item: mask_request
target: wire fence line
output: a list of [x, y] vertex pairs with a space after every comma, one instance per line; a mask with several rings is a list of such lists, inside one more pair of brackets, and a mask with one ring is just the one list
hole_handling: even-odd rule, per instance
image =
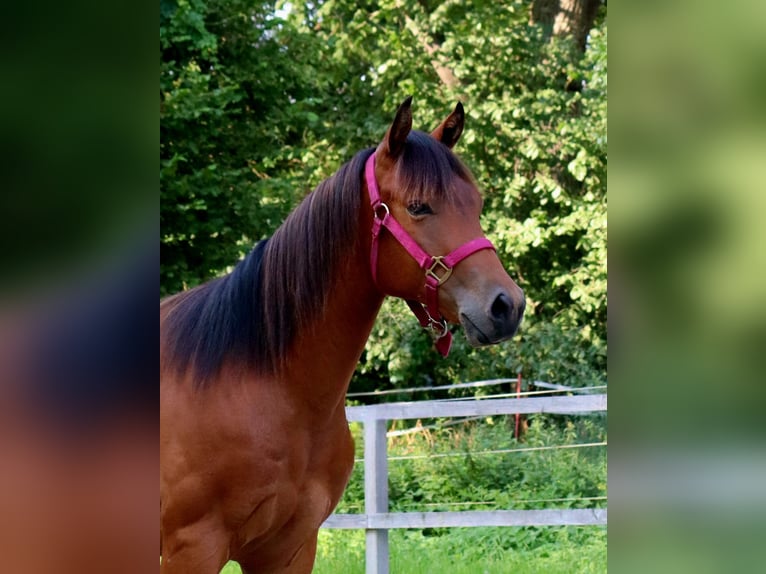
[[[554, 445], [534, 447], [529, 447], [502, 449], [475, 451], [471, 452], [467, 451], [444, 453], [438, 453], [423, 455], [407, 455], [391, 456], [387, 457], [388, 461], [431, 459], [450, 457], [458, 457], [477, 456], [501, 454], [555, 450], [607, 446], [607, 441], [602, 442], [584, 443], [580, 443], [568, 445]], [[355, 462], [364, 462], [364, 458], [355, 458]]]
[[477, 388], [514, 382], [518, 379], [501, 378], [448, 385], [430, 386], [413, 387], [401, 389], [396, 389], [380, 390], [365, 392], [347, 393], [346, 397], [379, 396], [398, 394], [403, 394], [426, 391], [443, 390], [466, 388]]
[[[413, 387], [398, 389], [391, 389], [361, 392], [349, 393], [346, 396], [350, 398], [381, 396], [403, 394], [432, 391], [486, 387], [512, 383], [516, 383], [519, 380], [515, 378], [499, 378], [486, 380], [445, 385]], [[548, 390], [542, 391], [530, 391], [514, 394], [514, 396], [527, 396], [537, 394], [548, 394], [562, 392], [581, 392], [592, 389], [605, 389], [606, 385], [590, 387], [573, 387], [540, 381], [530, 381], [529, 385], [541, 387], [547, 387]]]
[[452, 397], [441, 399], [435, 399], [433, 400], [442, 402], [455, 401], [461, 401], [484, 400], [495, 398], [523, 397], [549, 395], [564, 392], [582, 392], [606, 389], [608, 385], [593, 386], [573, 388], [569, 388], [565, 390], [559, 389], [553, 389], [538, 391], [530, 391], [514, 392], [486, 395], [479, 395], [467, 397]]
[[[595, 496], [591, 497], [572, 497], [550, 498], [524, 499], [508, 500], [509, 504], [513, 505], [531, 503], [554, 502], [569, 502], [592, 501], [604, 501], [609, 498], [606, 496]], [[498, 505], [498, 501], [482, 501], [480, 502], [445, 502], [423, 503], [419, 506], [433, 507], [450, 506], [461, 506], [476, 505], [487, 506]]]
[[602, 442], [586, 443], [582, 443], [567, 445], [558, 445], [531, 447], [487, 450], [471, 452], [436, 453], [429, 455], [405, 455], [388, 457], [388, 461], [405, 460], [412, 460], [436, 458], [455, 457], [480, 456], [502, 454], [553, 450], [583, 448], [602, 446], [607, 446], [607, 441]]
[[[525, 504], [549, 502], [570, 502], [593, 501], [604, 501], [608, 500], [608, 496], [593, 496], [591, 497], [570, 497], [552, 498], [518, 499], [505, 501], [501, 504], [508, 504], [515, 506]], [[412, 510], [422, 507], [436, 508], [445, 507], [478, 506], [499, 506], [501, 503], [497, 501], [462, 501], [460, 502], [443, 502], [421, 503], [417, 505], [410, 505], [406, 507]], [[345, 505], [348, 509], [363, 509], [363, 503]]]

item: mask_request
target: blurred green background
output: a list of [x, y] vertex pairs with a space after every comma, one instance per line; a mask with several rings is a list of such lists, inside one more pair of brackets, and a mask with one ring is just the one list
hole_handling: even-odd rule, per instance
[[766, 17], [766, 4], [746, 1], [722, 2], [674, 0], [660, 3], [612, 3], [610, 131], [610, 312], [609, 323], [611, 392], [610, 401], [610, 569], [619, 572], [762, 572], [766, 554], [762, 541], [766, 528], [766, 453], [763, 449], [766, 340], [766, 108], [764, 104], [766, 38], [760, 28]]

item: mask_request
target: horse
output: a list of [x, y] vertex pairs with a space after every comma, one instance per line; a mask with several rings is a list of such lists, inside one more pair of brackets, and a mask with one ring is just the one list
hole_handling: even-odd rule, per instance
[[260, 242], [229, 274], [162, 300], [160, 306], [160, 519], [161, 574], [218, 573], [228, 560], [237, 561], [246, 574], [304, 574], [313, 571], [318, 530], [339, 501], [353, 468], [354, 450], [344, 408], [345, 393], [385, 296], [406, 299], [422, 324], [433, 330], [440, 353], [449, 352], [450, 324], [461, 324], [471, 346], [496, 344], [513, 336], [524, 313], [525, 296], [503, 267], [491, 243], [484, 237], [479, 219], [483, 201], [471, 173], [451, 150], [463, 132], [465, 113], [460, 103], [432, 133], [412, 130], [411, 96], [400, 105], [380, 144], [360, 152], [307, 196], [269, 239]]

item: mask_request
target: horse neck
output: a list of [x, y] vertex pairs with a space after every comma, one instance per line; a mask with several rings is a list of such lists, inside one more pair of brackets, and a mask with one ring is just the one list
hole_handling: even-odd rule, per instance
[[322, 415], [343, 407], [348, 385], [370, 334], [384, 297], [374, 285], [370, 270], [370, 232], [372, 221], [371, 209], [363, 207], [359, 228], [360, 238], [352, 243], [349, 255], [337, 266], [335, 279], [322, 312], [317, 317], [315, 321], [297, 337], [288, 354], [286, 383], [291, 386], [297, 397], [306, 404], [311, 415]]

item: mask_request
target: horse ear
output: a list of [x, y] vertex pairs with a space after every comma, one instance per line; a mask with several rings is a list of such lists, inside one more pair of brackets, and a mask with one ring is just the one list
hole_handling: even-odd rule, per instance
[[442, 143], [451, 149], [458, 141], [463, 131], [465, 114], [462, 103], [458, 102], [454, 110], [431, 134], [434, 138]]
[[412, 127], [412, 115], [411, 110], [412, 96], [408, 96], [399, 107], [394, 120], [392, 124], [389, 128], [384, 139], [384, 149], [389, 156], [396, 159], [403, 151], [407, 137]]

